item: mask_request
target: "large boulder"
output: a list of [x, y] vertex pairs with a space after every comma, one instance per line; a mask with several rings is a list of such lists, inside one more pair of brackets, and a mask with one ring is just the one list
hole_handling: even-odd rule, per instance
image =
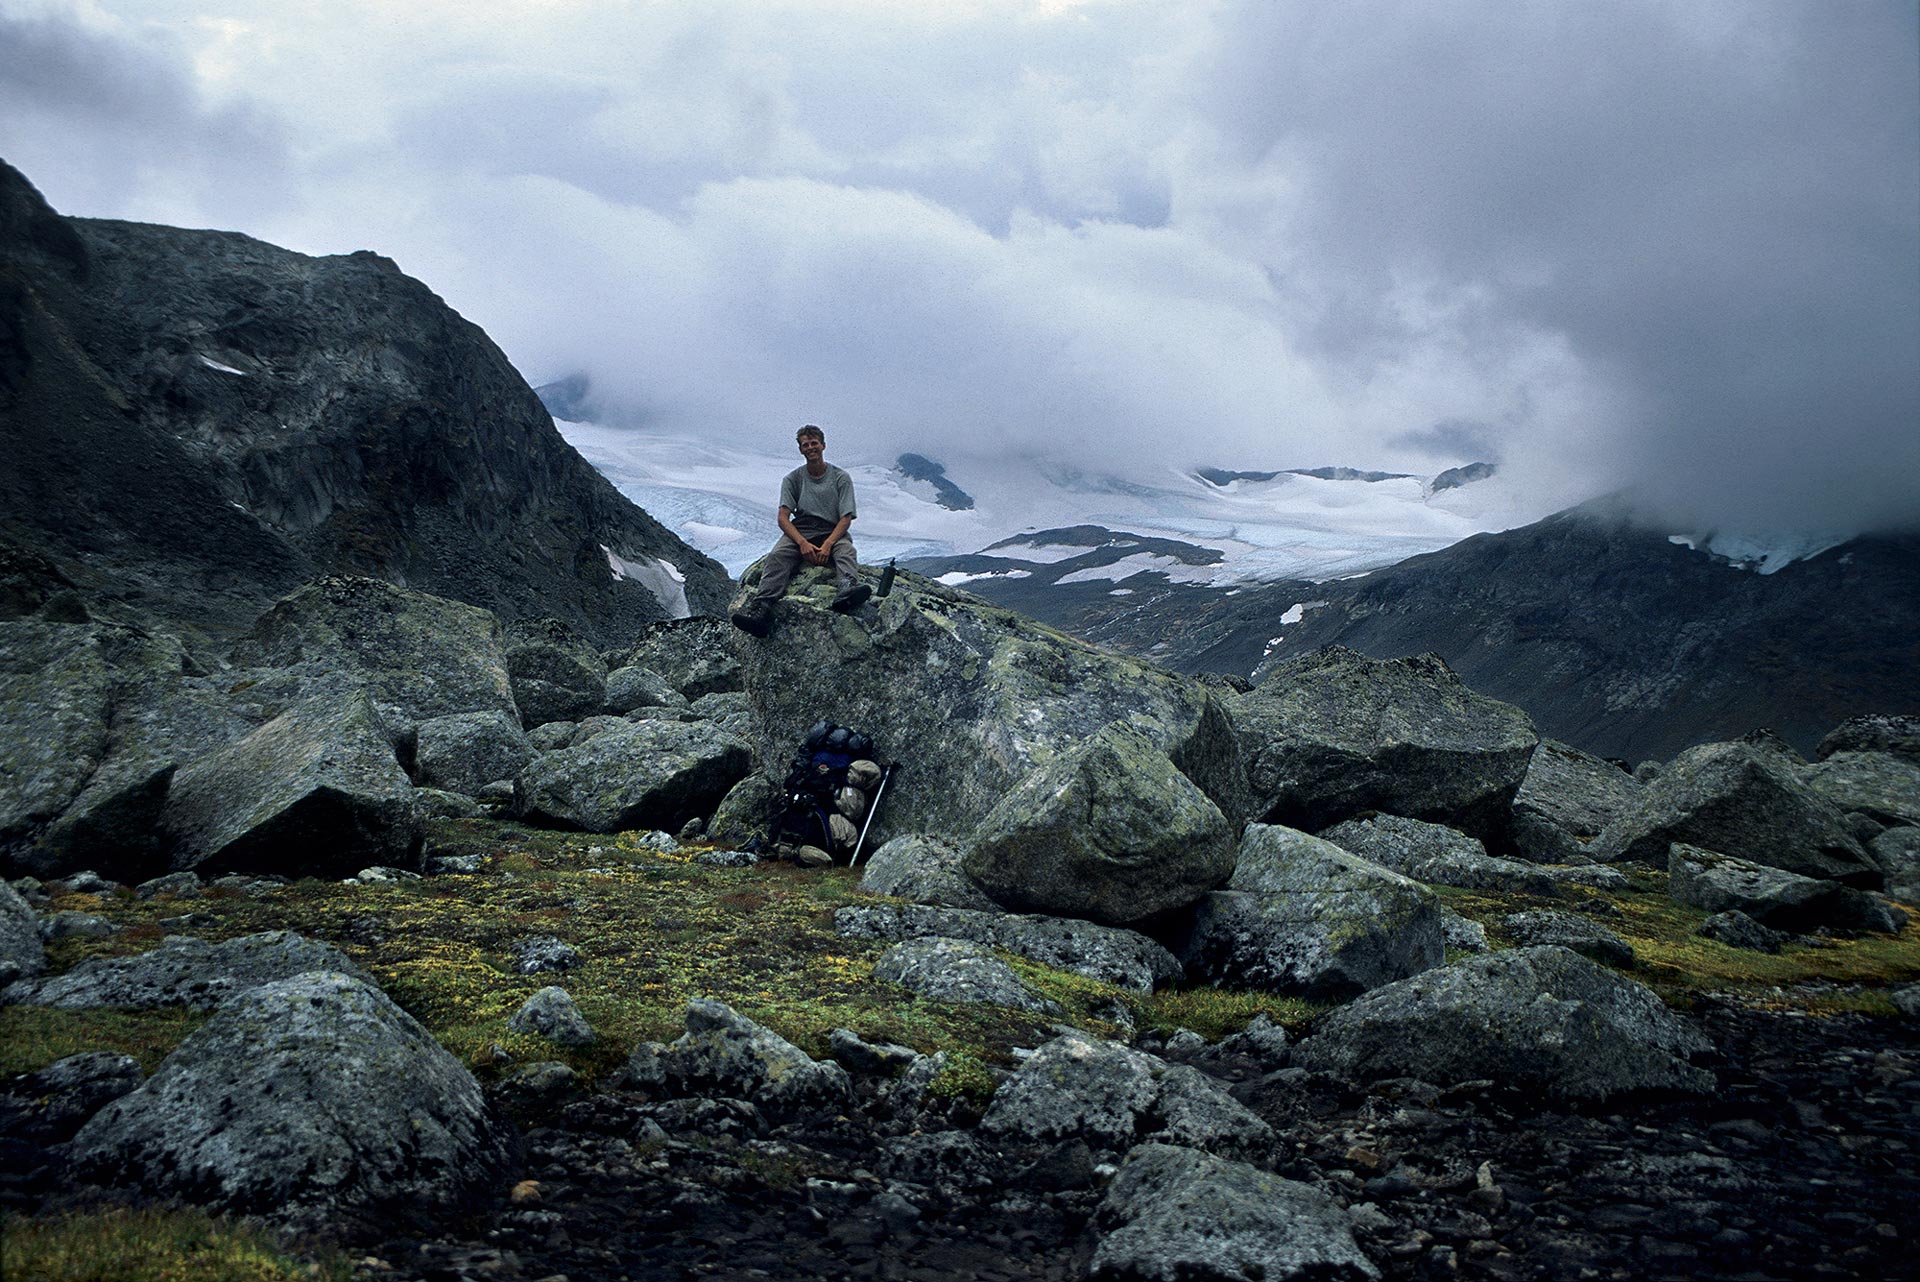
[[561, 621], [549, 618], [514, 623], [510, 630], [505, 659], [513, 693], [524, 725], [530, 728], [553, 721], [575, 720], [598, 712], [606, 701], [608, 669], [602, 657], [586, 640]]
[[707, 722], [686, 723], [651, 720], [619, 724], [575, 746], [537, 755], [515, 781], [515, 811], [533, 821], [593, 832], [651, 829], [675, 832], [691, 818], [706, 818], [752, 767], [748, 744]]
[[837, 932], [848, 938], [902, 940], [933, 936], [966, 940], [1004, 950], [1038, 963], [1143, 993], [1183, 977], [1179, 961], [1164, 947], [1139, 932], [1078, 920], [911, 904], [907, 905], [853, 905], [836, 910], [834, 921]]
[[1585, 849], [1609, 822], [1628, 809], [1644, 786], [1626, 771], [1609, 762], [1555, 740], [1543, 739], [1535, 750], [1511, 808], [1509, 841], [1516, 855], [1539, 862], [1556, 863], [1583, 862], [1590, 858]]
[[734, 651], [734, 629], [725, 620], [711, 617], [694, 617], [653, 624], [641, 630], [632, 647], [609, 660], [612, 667], [639, 666], [656, 672], [688, 700], [697, 700], [707, 694], [742, 690], [740, 663]]
[[321, 971], [263, 984], [229, 1002], [184, 1041], [145, 1084], [107, 1105], [82, 1128], [71, 1145], [70, 1160], [85, 1178], [200, 1204], [222, 1212], [259, 1215], [305, 1228], [334, 1229], [358, 1221], [417, 1222], [488, 1195], [509, 1175], [518, 1145], [511, 1128], [491, 1110], [477, 1082], [427, 1031], [376, 988], [345, 974]]
[[1711, 1091], [1713, 1076], [1687, 1061], [1712, 1049], [1708, 1039], [1665, 1006], [1652, 991], [1563, 947], [1518, 948], [1473, 958], [1374, 990], [1327, 1014], [1294, 1050], [1294, 1064], [1360, 1081], [1409, 1076], [1442, 1086], [1483, 1079], [1570, 1102], [1597, 1101], [1636, 1090]]
[[1255, 1167], [1175, 1145], [1154, 1143], [1135, 1148], [1110, 1186], [1097, 1214], [1103, 1234], [1090, 1266], [1093, 1282], [1235, 1282], [1313, 1279], [1317, 1282], [1370, 1282], [1382, 1275], [1355, 1243], [1350, 1216], [1341, 1205], [1315, 1187]]
[[475, 796], [489, 783], [514, 779], [532, 759], [535, 751], [516, 718], [499, 709], [435, 717], [419, 723], [415, 753], [415, 769], [420, 785]]
[[338, 700], [319, 698], [291, 709], [242, 740], [198, 759], [176, 774], [161, 818], [173, 868], [206, 872], [243, 871], [300, 876], [345, 876], [372, 865], [406, 865], [417, 857], [422, 835], [411, 782], [397, 760], [392, 731], [363, 691]]
[[1057, 1017], [1066, 1014], [1059, 1004], [1036, 992], [986, 946], [967, 940], [928, 935], [912, 938], [891, 947], [875, 962], [874, 978], [899, 985], [926, 999], [953, 1004], [983, 1004]]
[[1233, 831], [1221, 810], [1158, 749], [1150, 737], [1126, 721], [1115, 721], [1037, 768], [987, 812], [965, 846], [962, 865], [967, 875], [994, 899], [1010, 908], [1125, 925], [1189, 905], [1224, 880], [1233, 868]]
[[1472, 692], [1436, 654], [1377, 661], [1337, 645], [1276, 665], [1251, 692], [1233, 698], [1232, 711], [1246, 758], [1256, 818], [1314, 831], [1369, 809], [1439, 822], [1488, 838], [1500, 836], [1510, 804], [1524, 778], [1539, 737], [1521, 709]]
[[778, 780], [810, 725], [825, 716], [871, 735], [883, 760], [903, 760], [908, 774], [876, 813], [875, 841], [909, 831], [962, 844], [981, 818], [1029, 775], [1071, 751], [1116, 719], [1125, 719], [1221, 810], [1233, 835], [1248, 812], [1244, 772], [1230, 721], [1217, 695], [1196, 681], [1076, 640], [968, 594], [901, 571], [889, 596], [848, 615], [831, 612], [832, 577], [811, 569], [802, 573], [776, 609], [773, 633], [764, 641], [740, 633], [732, 640], [756, 714], [757, 754], [764, 770]]
[[1235, 987], [1257, 988], [1323, 999], [1341, 999], [1423, 971], [1444, 961], [1444, 936], [1437, 899], [1429, 889], [1414, 880], [1353, 855], [1330, 842], [1280, 826], [1249, 824], [1228, 889], [1208, 895], [1199, 905], [1189, 933], [1178, 953], [1192, 978]]
[[1840, 811], [1865, 814], [1882, 824], [1901, 826], [1920, 825], [1920, 759], [1879, 752], [1837, 752], [1806, 768], [1800, 773], [1811, 788]]
[[963, 867], [963, 852], [948, 842], [909, 832], [895, 837], [873, 852], [862, 866], [861, 889], [923, 904], [987, 911], [1001, 910], [966, 874]]
[[1886, 873], [1886, 892], [1889, 897], [1906, 904], [1920, 904], [1920, 827], [1905, 826], [1887, 829], [1873, 838], [1869, 848], [1871, 854]]
[[1557, 878], [1533, 864], [1488, 855], [1481, 841], [1448, 827], [1392, 815], [1378, 814], [1344, 821], [1318, 834], [1350, 853], [1424, 883], [1471, 888], [1520, 891], [1549, 897], [1558, 893]]
[[1830, 732], [1817, 747], [1816, 756], [1823, 761], [1837, 753], [1860, 752], [1888, 753], [1920, 764], [1920, 716], [1879, 714], [1851, 718]]
[[46, 957], [37, 913], [9, 883], [0, 880], [0, 986], [39, 975], [46, 969]]
[[1201, 1072], [1186, 1066], [1173, 1066], [1145, 1052], [1076, 1032], [1066, 1032], [1039, 1048], [997, 1091], [979, 1128], [989, 1135], [1048, 1143], [1078, 1138], [1095, 1148], [1123, 1153], [1139, 1143], [1164, 1142], [1238, 1156], [1256, 1155], [1272, 1144], [1273, 1130]]
[[606, 676], [604, 707], [607, 712], [617, 715], [626, 715], [643, 708], [682, 709], [689, 707], [690, 701], [671, 686], [662, 676], [648, 668], [637, 666], [625, 666], [610, 671]]
[[1669, 894], [1676, 901], [1714, 913], [1738, 911], [1771, 928], [1805, 934], [1822, 928], [1843, 932], [1900, 930], [1904, 920], [1875, 895], [1834, 881], [1812, 878], [1682, 843], [1674, 843], [1669, 852]]
[[450, 714], [491, 710], [517, 715], [507, 668], [506, 638], [499, 621], [489, 610], [372, 579], [332, 574], [300, 588], [260, 615], [249, 636], [232, 649], [235, 665], [252, 668], [244, 694], [259, 721], [274, 717], [303, 701], [365, 689], [385, 720], [404, 738], [418, 721]]
[[335, 947], [288, 931], [271, 931], [215, 943], [189, 936], [169, 936], [148, 952], [123, 957], [86, 959], [59, 975], [14, 986], [7, 995], [20, 1004], [66, 1009], [139, 1009], [171, 1007], [213, 1011], [237, 993], [311, 971], [327, 970], [372, 984], [373, 979]]
[[1688, 749], [1673, 760], [1625, 813], [1608, 824], [1588, 852], [1602, 863], [1633, 859], [1664, 866], [1669, 846], [1677, 841], [1808, 876], [1837, 880], [1871, 889], [1882, 885], [1882, 873], [1849, 830], [1841, 812], [1800, 779], [1790, 758], [1751, 743], [1714, 743]]
[[670, 1093], [706, 1095], [745, 1100], [776, 1112], [845, 1104], [851, 1096], [851, 1080], [840, 1064], [816, 1060], [772, 1031], [716, 1000], [697, 998], [688, 1003], [685, 1033], [669, 1046], [643, 1042], [631, 1055], [627, 1073], [636, 1084], [654, 1087]]

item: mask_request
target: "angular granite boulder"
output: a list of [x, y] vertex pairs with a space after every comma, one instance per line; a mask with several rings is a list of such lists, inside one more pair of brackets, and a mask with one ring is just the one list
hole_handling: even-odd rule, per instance
[[1801, 775], [1812, 789], [1843, 813], [1862, 813], [1884, 825], [1909, 826], [1920, 825], [1920, 760], [1882, 752], [1836, 752], [1802, 770]]
[[841, 1106], [851, 1097], [851, 1080], [840, 1064], [814, 1060], [782, 1037], [716, 1000], [697, 998], [688, 1003], [685, 1034], [669, 1045], [642, 1043], [629, 1058], [626, 1076], [636, 1085], [678, 1095], [698, 1095], [745, 1100], [758, 1107], [778, 1111]]
[[987, 1004], [1058, 1018], [1066, 1013], [1057, 1003], [1036, 992], [987, 947], [971, 941], [938, 936], [919, 936], [894, 945], [878, 958], [873, 973], [875, 979], [898, 984], [925, 999], [956, 1004]]
[[1515, 891], [1551, 897], [1559, 893], [1556, 877], [1530, 863], [1491, 856], [1479, 840], [1448, 827], [1393, 815], [1378, 814], [1347, 820], [1322, 831], [1319, 836], [1364, 859], [1426, 884]]
[[516, 717], [497, 709], [430, 718], [419, 723], [415, 753], [415, 771], [420, 785], [474, 797], [489, 783], [514, 779], [532, 759], [535, 751]]
[[582, 637], [558, 619], [520, 620], [510, 627], [505, 661], [523, 725], [530, 728], [557, 720], [574, 720], [599, 712], [606, 699], [608, 670], [599, 653]]
[[1517, 856], [1543, 863], [1572, 863], [1590, 860], [1586, 848], [1605, 826], [1632, 804], [1644, 787], [1633, 775], [1609, 762], [1555, 740], [1542, 739], [1532, 756], [1524, 779], [1511, 804], [1509, 843]]
[[1898, 932], [1905, 919], [1875, 895], [1838, 882], [1808, 877], [1682, 843], [1673, 843], [1669, 856], [1669, 894], [1674, 900], [1715, 913], [1740, 911], [1766, 927], [1803, 934], [1823, 928], [1843, 933], [1865, 931]]
[[654, 721], [618, 722], [576, 746], [537, 755], [515, 781], [515, 813], [536, 822], [593, 832], [609, 833], [634, 829], [677, 831], [691, 818], [706, 818], [752, 767], [749, 746], [711, 724]]
[[16, 980], [30, 979], [44, 972], [47, 963], [38, 917], [31, 905], [7, 882], [0, 880], [0, 986], [12, 984]]
[[1008, 951], [1029, 960], [1139, 992], [1147, 992], [1183, 977], [1181, 964], [1166, 948], [1139, 932], [1079, 920], [914, 904], [906, 905], [849, 905], [834, 912], [836, 932], [848, 938], [900, 940], [934, 936], [968, 940]]
[[131, 956], [85, 959], [59, 975], [15, 986], [10, 995], [20, 1004], [73, 1010], [111, 1008], [147, 1009], [177, 1007], [211, 1012], [236, 994], [267, 983], [318, 970], [336, 972], [370, 984], [374, 979], [332, 945], [283, 930], [259, 933], [217, 943], [179, 934], [165, 937], [156, 948]]
[[876, 850], [861, 864], [861, 888], [871, 893], [903, 899], [922, 904], [995, 912], [1003, 910], [964, 873], [962, 851], [948, 842], [908, 832], [892, 839]]

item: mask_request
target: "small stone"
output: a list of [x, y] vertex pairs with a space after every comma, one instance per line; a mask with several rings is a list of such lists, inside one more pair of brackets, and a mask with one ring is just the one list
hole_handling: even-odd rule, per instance
[[597, 1035], [581, 1013], [566, 990], [551, 985], [534, 994], [507, 1023], [512, 1031], [538, 1035], [558, 1045], [583, 1046], [597, 1041]]

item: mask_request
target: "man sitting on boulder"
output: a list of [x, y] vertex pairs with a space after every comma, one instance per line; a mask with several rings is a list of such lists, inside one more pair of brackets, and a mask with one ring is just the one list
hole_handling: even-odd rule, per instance
[[730, 616], [734, 625], [755, 636], [765, 637], [771, 629], [773, 608], [800, 564], [832, 565], [839, 587], [830, 607], [839, 612], [851, 612], [868, 599], [872, 590], [858, 581], [856, 552], [846, 532], [856, 513], [853, 484], [848, 472], [824, 460], [825, 438], [819, 426], [805, 425], [796, 434], [798, 449], [807, 462], [783, 478], [776, 521], [783, 536], [763, 559], [759, 587], [745, 605]]

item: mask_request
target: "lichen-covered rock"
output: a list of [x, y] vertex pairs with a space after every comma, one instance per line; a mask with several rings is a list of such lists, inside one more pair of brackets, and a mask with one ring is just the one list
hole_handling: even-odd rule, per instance
[[1315, 831], [1369, 809], [1443, 823], [1480, 836], [1498, 837], [1539, 738], [1522, 710], [1471, 691], [1436, 654], [1377, 661], [1337, 645], [1275, 665], [1250, 693], [1232, 698], [1231, 707], [1247, 762], [1256, 818]]
[[872, 852], [862, 865], [861, 888], [875, 894], [885, 895], [924, 904], [993, 912], [1004, 911], [967, 876], [962, 866], [963, 852], [948, 842], [912, 833], [899, 835]]
[[1875, 895], [1838, 882], [1809, 877], [1677, 842], [1669, 854], [1669, 893], [1674, 900], [1715, 913], [1737, 910], [1770, 927], [1802, 934], [1822, 928], [1842, 932], [1876, 931], [1897, 932], [1905, 920]]
[[900, 940], [932, 936], [966, 940], [1011, 952], [1029, 960], [1142, 993], [1184, 977], [1180, 963], [1166, 948], [1139, 932], [1078, 920], [924, 905], [852, 905], [835, 911], [835, 929], [849, 938]]
[[1189, 935], [1177, 952], [1191, 977], [1233, 987], [1251, 987], [1324, 999], [1344, 998], [1439, 965], [1445, 958], [1437, 898], [1424, 885], [1349, 853], [1330, 842], [1277, 825], [1249, 825], [1228, 890], [1209, 894], [1198, 906]]
[[759, 1107], [777, 1111], [840, 1105], [850, 1098], [851, 1081], [839, 1064], [816, 1061], [778, 1035], [716, 1000], [696, 998], [688, 1003], [685, 1033], [669, 1046], [639, 1047], [629, 1061], [629, 1073], [642, 1083], [653, 1081], [668, 1091], [748, 1100]]
[[38, 1071], [15, 1079], [0, 1091], [0, 1133], [42, 1144], [64, 1143], [103, 1106], [139, 1087], [147, 1074], [130, 1055], [106, 1052], [89, 1052], [66, 1057]]
[[180, 1045], [145, 1084], [107, 1105], [79, 1131], [69, 1153], [82, 1177], [112, 1186], [127, 1186], [237, 1214], [254, 1214], [313, 1230], [372, 1219], [412, 1221], [455, 1208], [493, 1190], [510, 1171], [518, 1145], [511, 1128], [491, 1111], [475, 1079], [419, 1025], [374, 986], [345, 974], [319, 970], [261, 985], [233, 999]]
[[1102, 1236], [1092, 1261], [1090, 1277], [1098, 1282], [1263, 1282], [1313, 1279], [1317, 1282], [1370, 1282], [1382, 1275], [1355, 1243], [1348, 1213], [1330, 1197], [1313, 1187], [1246, 1164], [1156, 1142], [1135, 1148], [1110, 1186], [1097, 1214]]
[[736, 783], [720, 801], [707, 825], [706, 834], [709, 840], [724, 846], [742, 846], [766, 833], [779, 793], [777, 787], [762, 773], [754, 772]]
[[1485, 1078], [1571, 1102], [1596, 1101], [1634, 1090], [1711, 1091], [1714, 1078], [1687, 1061], [1712, 1049], [1709, 1041], [1643, 986], [1562, 947], [1546, 946], [1514, 949], [1471, 958], [1370, 992], [1325, 1015], [1294, 1051], [1295, 1065], [1363, 1081], [1410, 1075], [1441, 1086]]
[[489, 783], [516, 777], [531, 760], [535, 752], [517, 718], [497, 709], [457, 714], [423, 720], [418, 727], [415, 754], [417, 776], [421, 785], [473, 796]]
[[549, 618], [516, 622], [510, 629], [505, 661], [523, 725], [531, 728], [556, 720], [574, 720], [596, 713], [606, 702], [608, 672], [604, 661], [591, 645], [560, 620]]
[[1764, 926], [1746, 913], [1735, 908], [1710, 915], [1695, 931], [1696, 935], [1733, 947], [1776, 955], [1793, 935]]
[[525, 732], [528, 744], [536, 751], [545, 752], [570, 747], [578, 730], [578, 723], [571, 721], [556, 721], [545, 723]]
[[17, 980], [34, 978], [44, 971], [47, 963], [37, 915], [31, 906], [8, 882], [0, 881], [0, 985], [10, 984]]
[[1825, 760], [1838, 753], [1859, 752], [1889, 753], [1920, 764], [1920, 716], [1883, 714], [1854, 717], [1844, 722], [1828, 734], [1817, 747], [1817, 759]]
[[616, 715], [625, 715], [642, 708], [661, 708], [686, 709], [690, 702], [659, 674], [648, 668], [628, 665], [608, 672], [605, 683], [604, 710]]
[[238, 992], [310, 971], [327, 970], [372, 983], [372, 978], [335, 947], [288, 931], [270, 931], [215, 943], [189, 936], [166, 936], [156, 948], [133, 956], [86, 959], [58, 975], [15, 987], [18, 1003], [68, 1009], [183, 1007], [202, 1011], [215, 1009]]
[[1446, 949], [1477, 953], [1485, 953], [1491, 950], [1484, 926], [1442, 906], [1441, 912], [1443, 937]]
[[642, 629], [631, 648], [621, 653], [611, 666], [640, 666], [656, 672], [687, 699], [696, 701], [706, 694], [741, 691], [741, 668], [733, 649], [733, 628], [724, 620], [711, 617], [696, 617], [654, 624]]
[[1526, 775], [1511, 805], [1509, 841], [1518, 856], [1544, 863], [1571, 863], [1587, 861], [1586, 847], [1608, 822], [1620, 815], [1637, 797], [1644, 785], [1631, 774], [1611, 763], [1554, 740], [1542, 739], [1531, 757]]
[[1126, 722], [1116, 721], [1029, 775], [987, 812], [965, 845], [962, 866], [967, 875], [998, 902], [1015, 909], [1124, 925], [1189, 905], [1225, 879], [1233, 865], [1233, 838], [1228, 822], [1217, 806], [1160, 752], [1149, 737]]
[[1886, 892], [1890, 898], [1905, 904], [1920, 904], [1920, 826], [1889, 828], [1874, 837], [1869, 848], [1870, 854], [1886, 874]]
[[873, 972], [875, 979], [898, 984], [929, 1000], [958, 1004], [986, 1004], [1051, 1016], [1063, 1016], [1064, 1010], [1055, 1002], [1035, 992], [986, 947], [970, 941], [936, 936], [920, 936], [892, 946], [879, 958]]
[[514, 946], [515, 972], [524, 975], [571, 970], [583, 964], [577, 949], [553, 936], [538, 936], [518, 941]]
[[889, 790], [869, 839], [882, 842], [904, 831], [963, 843], [980, 819], [1016, 786], [1117, 719], [1125, 719], [1220, 808], [1235, 834], [1247, 808], [1245, 776], [1231, 724], [1217, 695], [1199, 682], [1071, 638], [967, 594], [901, 570], [890, 595], [851, 615], [829, 610], [834, 584], [824, 572], [806, 571], [776, 606], [774, 631], [765, 641], [737, 634], [731, 642], [756, 713], [756, 752], [764, 771], [778, 781], [807, 729], [824, 714], [871, 735], [883, 760], [906, 759], [912, 782]]
[[706, 816], [752, 768], [748, 745], [708, 723], [643, 721], [624, 723], [572, 748], [539, 754], [516, 779], [515, 812], [533, 821], [593, 832], [656, 828], [674, 832], [689, 819]]
[[1630, 969], [1635, 963], [1635, 951], [1620, 935], [1605, 926], [1577, 914], [1547, 910], [1534, 910], [1506, 915], [1501, 924], [1517, 945], [1560, 945], [1606, 965]]
[[368, 578], [332, 574], [304, 586], [275, 603], [256, 622], [249, 636], [235, 647], [234, 662], [247, 671], [245, 697], [264, 721], [300, 703], [365, 690], [384, 719], [404, 735], [417, 722], [444, 715], [490, 710], [516, 714], [506, 663], [506, 642], [500, 622], [489, 610]]
[[586, 1046], [598, 1041], [597, 1035], [568, 992], [557, 986], [549, 986], [539, 990], [522, 1005], [508, 1021], [509, 1030], [540, 1036], [557, 1045], [568, 1046]]
[[417, 856], [421, 834], [411, 783], [397, 761], [389, 729], [364, 692], [339, 701], [317, 700], [290, 710], [237, 743], [198, 759], [175, 775], [162, 818], [174, 868], [207, 872], [237, 870], [291, 875], [344, 876], [370, 864], [407, 865]]
[[1858, 812], [1887, 825], [1920, 825], [1920, 756], [1910, 758], [1881, 752], [1836, 752], [1802, 770], [1802, 776], [1814, 791], [1842, 812]]
[[1786, 758], [1750, 743], [1715, 743], [1691, 748], [1674, 759], [1628, 810], [1607, 825], [1588, 852], [1603, 863], [1631, 859], [1662, 865], [1672, 842], [1689, 844], [1807, 876], [1837, 880], [1871, 889], [1881, 885], [1882, 873], [1847, 829], [1842, 813], [1803, 782]]
[[1039, 1048], [997, 1092], [979, 1127], [986, 1134], [1035, 1141], [1055, 1141], [1078, 1138], [1099, 1149], [1122, 1152], [1145, 1142], [1163, 1142], [1234, 1155], [1258, 1154], [1274, 1141], [1272, 1129], [1197, 1069], [1171, 1065], [1148, 1053], [1078, 1033], [1065, 1033]]
[[1514, 891], [1552, 897], [1559, 892], [1555, 877], [1532, 864], [1489, 855], [1479, 840], [1448, 827], [1393, 815], [1377, 814], [1345, 821], [1321, 832], [1319, 836], [1362, 858], [1426, 884]]

